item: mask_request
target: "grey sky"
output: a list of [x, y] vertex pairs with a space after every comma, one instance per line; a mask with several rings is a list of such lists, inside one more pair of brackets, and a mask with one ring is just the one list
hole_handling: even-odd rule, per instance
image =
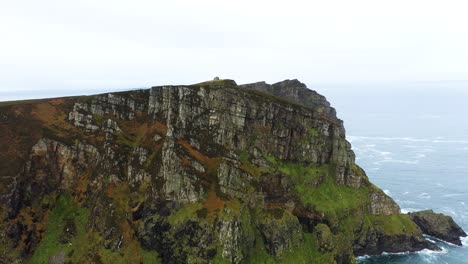
[[122, 1], [112, 0], [90, 1], [16, 0], [2, 2], [0, 9], [0, 92], [36, 89], [95, 89], [141, 87], [163, 84], [193, 83], [217, 76], [234, 79], [240, 83], [262, 80], [273, 82], [288, 78], [297, 78], [307, 83], [400, 80], [468, 80], [468, 3], [464, 1], [401, 0], [387, 1], [369, 0], [339, 1], [199, 1], [168, 1], [150, 0]]

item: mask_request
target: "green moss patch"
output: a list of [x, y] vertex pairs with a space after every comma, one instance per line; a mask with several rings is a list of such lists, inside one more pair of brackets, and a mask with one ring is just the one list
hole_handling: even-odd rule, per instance
[[[47, 263], [50, 256], [58, 253], [63, 250], [65, 251], [67, 255], [73, 255], [78, 251], [86, 249], [88, 244], [85, 240], [87, 230], [86, 226], [88, 222], [89, 212], [86, 208], [79, 207], [78, 204], [73, 201], [71, 195], [67, 194], [63, 194], [58, 198], [54, 207], [50, 213], [44, 238], [43, 238], [30, 260], [30, 263]], [[71, 225], [75, 227], [74, 234], [67, 235], [67, 226]], [[66, 243], [61, 243], [61, 241]]]

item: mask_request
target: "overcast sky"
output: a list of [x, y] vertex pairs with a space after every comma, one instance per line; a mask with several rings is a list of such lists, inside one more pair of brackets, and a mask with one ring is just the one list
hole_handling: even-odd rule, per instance
[[377, 0], [329, 1], [252, 1], [218, 1], [100, 0], [71, 1], [57, 0], [16, 0], [1, 2], [0, 7], [0, 91], [61, 89], [96, 89], [142, 87], [165, 84], [190, 84], [218, 76], [233, 79], [240, 83], [263, 80], [273, 82], [288, 78], [296, 78], [307, 83], [353, 82], [372, 81], [468, 80], [468, 1], [436, 0], [404, 0], [381, 1]]

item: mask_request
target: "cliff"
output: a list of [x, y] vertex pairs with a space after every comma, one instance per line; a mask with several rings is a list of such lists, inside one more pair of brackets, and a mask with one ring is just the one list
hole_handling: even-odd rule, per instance
[[88, 96], [17, 102], [0, 103], [0, 184], [1, 217], [0, 228], [0, 262], [9, 263], [25, 261], [33, 263], [260, 263], [353, 263], [356, 255], [420, 250], [437, 247], [423, 238], [421, 230], [407, 215], [401, 214], [397, 204], [369, 181], [365, 173], [355, 162], [355, 155], [346, 139], [343, 124], [325, 98], [296, 80], [288, 80], [271, 85], [262, 82], [239, 86], [232, 80], [220, 80], [192, 85], [154, 87], [150, 89]]

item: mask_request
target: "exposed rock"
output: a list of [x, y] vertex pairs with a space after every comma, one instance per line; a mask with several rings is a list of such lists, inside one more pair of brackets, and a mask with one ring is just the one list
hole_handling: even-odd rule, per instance
[[387, 215], [398, 214], [400, 213], [400, 209], [399, 207], [393, 200], [380, 190], [376, 190], [376, 191], [371, 193], [369, 198], [370, 200], [370, 211], [372, 214], [379, 215]]
[[235, 166], [228, 162], [223, 162], [219, 165], [218, 174], [218, 181], [221, 191], [222, 192], [232, 197], [241, 198], [245, 198], [248, 193], [248, 184], [247, 182], [250, 178], [248, 174], [244, 173]]
[[33, 183], [42, 184], [53, 182], [56, 188], [64, 190], [70, 189], [77, 180], [79, 176], [89, 168], [96, 164], [99, 160], [99, 151], [93, 146], [79, 142], [75, 145], [70, 147], [56, 141], [44, 138], [38, 141], [36, 145], [33, 146], [30, 160], [32, 161], [28, 164], [26, 173], [33, 181]]
[[421, 229], [423, 233], [432, 236], [436, 238], [453, 244], [461, 246], [462, 244], [459, 237], [465, 237], [468, 235], [453, 221], [452, 217], [439, 213], [435, 213], [431, 210], [426, 210], [424, 211], [412, 212], [408, 214], [411, 218]]
[[52, 255], [49, 259], [48, 263], [51, 264], [65, 264], [66, 262], [66, 256], [64, 251], [63, 250], [59, 252], [61, 253], [55, 254], [57, 255]]
[[219, 225], [219, 240], [222, 245], [222, 257], [231, 261], [231, 263], [241, 263], [244, 257], [242, 250], [242, 245], [246, 242], [242, 240], [241, 222], [237, 219], [233, 221], [221, 221]]
[[259, 223], [259, 228], [262, 235], [265, 238], [266, 246], [270, 254], [276, 256], [280, 256], [287, 250], [296, 247], [302, 243], [302, 229], [297, 218], [290, 214], [289, 212], [282, 209], [272, 209], [267, 211], [267, 215], [258, 219]]

